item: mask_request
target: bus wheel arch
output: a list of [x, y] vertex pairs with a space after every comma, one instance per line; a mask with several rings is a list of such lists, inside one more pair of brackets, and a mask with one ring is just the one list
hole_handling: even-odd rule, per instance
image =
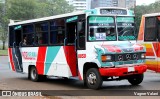
[[28, 69], [29, 70], [28, 74], [28, 78], [33, 81], [36, 82], [41, 81], [46, 79], [48, 77], [45, 75], [39, 75], [37, 69], [35, 65], [30, 65]]
[[95, 63], [85, 63], [84, 65], [83, 74], [84, 86], [85, 84], [88, 88], [95, 89], [99, 89], [102, 85], [103, 81], [98, 69], [99, 68], [97, 64]]

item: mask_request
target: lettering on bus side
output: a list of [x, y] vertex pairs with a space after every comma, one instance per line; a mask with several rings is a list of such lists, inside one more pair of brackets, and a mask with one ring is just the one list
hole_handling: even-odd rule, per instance
[[26, 60], [36, 60], [37, 54], [36, 52], [22, 52], [22, 57]]
[[78, 54], [78, 58], [86, 58], [86, 54]]

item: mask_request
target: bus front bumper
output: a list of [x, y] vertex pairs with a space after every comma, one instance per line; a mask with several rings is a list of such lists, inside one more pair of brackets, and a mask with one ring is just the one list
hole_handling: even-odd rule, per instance
[[128, 67], [124, 67], [110, 68], [100, 68], [99, 71], [101, 76], [106, 76], [110, 77], [115, 76], [123, 76], [137, 74], [142, 74], [147, 70], [147, 66], [145, 65], [135, 65], [137, 66]]

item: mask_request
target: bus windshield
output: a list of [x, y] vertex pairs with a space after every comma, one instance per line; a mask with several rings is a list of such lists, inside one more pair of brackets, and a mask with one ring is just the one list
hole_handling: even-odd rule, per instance
[[122, 41], [125, 40], [136, 40], [135, 30], [134, 17], [128, 17], [124, 16], [126, 17], [117, 17], [116, 20], [117, 24], [118, 36], [118, 40]]
[[[118, 40], [120, 41], [129, 40], [136, 40], [135, 31], [134, 17], [120, 16], [115, 17], [115, 18], [111, 16], [90, 16], [88, 20], [89, 22], [89, 35], [88, 37], [89, 41], [115, 41], [117, 40], [117, 36], [118, 36]], [[117, 23], [117, 34], [116, 31], [116, 25]], [[115, 23], [116, 21], [116, 24]]]
[[92, 16], [90, 17], [89, 18], [89, 40], [92, 41], [115, 41], [116, 39], [116, 35], [114, 17], [98, 16]]

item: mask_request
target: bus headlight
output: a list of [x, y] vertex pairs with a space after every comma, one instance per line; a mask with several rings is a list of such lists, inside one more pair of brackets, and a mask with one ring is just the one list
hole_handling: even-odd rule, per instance
[[146, 58], [146, 54], [144, 53], [141, 54], [141, 59], [145, 59]]
[[109, 55], [102, 55], [101, 58], [102, 62], [104, 62], [111, 61], [112, 57]]

